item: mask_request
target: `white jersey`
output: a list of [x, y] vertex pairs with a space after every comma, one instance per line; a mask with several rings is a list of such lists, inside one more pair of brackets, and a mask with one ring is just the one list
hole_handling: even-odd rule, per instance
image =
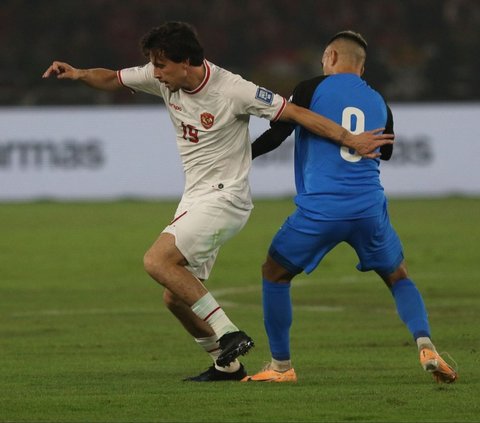
[[274, 121], [280, 116], [286, 105], [286, 100], [281, 97], [205, 60], [205, 79], [194, 91], [179, 90], [173, 93], [153, 75], [154, 68], [152, 64], [120, 70], [117, 74], [120, 82], [126, 87], [162, 97], [168, 110], [176, 132], [176, 138], [185, 174], [185, 186], [184, 197], [194, 198], [219, 190], [233, 195], [245, 207], [251, 208], [251, 200], [248, 176], [251, 165], [251, 147], [248, 127], [250, 114]]

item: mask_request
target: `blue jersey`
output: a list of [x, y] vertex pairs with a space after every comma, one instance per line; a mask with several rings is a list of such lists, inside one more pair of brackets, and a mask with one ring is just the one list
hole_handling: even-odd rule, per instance
[[[365, 159], [328, 139], [317, 136], [302, 127], [282, 122], [274, 122], [270, 129], [260, 136], [252, 145], [252, 154], [253, 158], [272, 150], [280, 144], [295, 130], [295, 178], [297, 193], [295, 201], [305, 214], [313, 219], [322, 220], [346, 220], [378, 216], [382, 214], [385, 201], [384, 191], [380, 182], [379, 171], [380, 160]], [[393, 117], [390, 109], [380, 94], [369, 86], [359, 76], [352, 74], [336, 74], [328, 76], [321, 76], [299, 83], [293, 93], [291, 101], [296, 104], [307, 108], [336, 122], [355, 134], [374, 129], [384, 127], [386, 133], [393, 133]], [[380, 147], [381, 159], [388, 160], [392, 153], [392, 144]]]
[[[379, 159], [363, 159], [357, 154], [326, 139], [313, 134], [302, 127], [297, 127], [295, 133], [295, 179], [297, 192], [295, 203], [310, 217], [325, 220], [338, 220], [353, 219], [377, 216], [383, 212], [384, 193], [379, 176]], [[383, 98], [362, 79], [354, 74], [337, 74], [323, 78], [314, 91], [309, 105], [309, 109], [336, 122], [355, 134], [381, 127], [387, 127], [387, 107]]]

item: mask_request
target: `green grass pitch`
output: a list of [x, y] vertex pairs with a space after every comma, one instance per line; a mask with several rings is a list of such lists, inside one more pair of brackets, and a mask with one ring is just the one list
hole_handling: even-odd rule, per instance
[[[236, 383], [198, 384], [182, 382], [182, 378], [202, 371], [210, 365], [208, 358], [163, 307], [160, 287], [145, 274], [142, 267], [142, 255], [172, 217], [176, 202], [56, 203], [0, 204], [0, 422], [435, 422], [480, 422], [480, 223], [480, 199], [450, 198], [446, 199], [399, 199], [390, 201], [391, 220], [402, 238], [410, 271], [427, 304], [434, 340], [441, 351], [448, 351], [458, 364], [460, 378], [455, 385], [438, 385], [420, 368], [415, 345], [396, 314], [391, 296], [376, 274], [357, 272], [355, 254], [344, 244], [335, 249], [310, 276], [301, 275], [293, 282], [294, 322], [292, 330], [292, 358], [300, 381], [296, 384], [250, 384]], [[222, 249], [208, 285], [231, 318], [257, 341], [255, 349], [242, 360], [251, 374], [270, 359], [262, 322], [260, 268], [272, 236], [293, 207], [291, 200], [258, 201], [246, 228]]]

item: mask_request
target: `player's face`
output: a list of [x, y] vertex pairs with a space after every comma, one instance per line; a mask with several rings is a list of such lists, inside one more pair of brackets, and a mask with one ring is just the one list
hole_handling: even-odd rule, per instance
[[150, 60], [154, 67], [154, 77], [164, 84], [170, 91], [175, 92], [182, 88], [187, 88], [186, 81], [188, 64], [185, 62], [176, 63], [168, 59], [162, 55], [156, 54], [152, 52], [150, 55]]

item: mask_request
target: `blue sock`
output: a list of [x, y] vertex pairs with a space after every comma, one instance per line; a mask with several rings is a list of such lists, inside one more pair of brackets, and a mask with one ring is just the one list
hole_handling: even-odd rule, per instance
[[290, 341], [289, 332], [292, 322], [292, 308], [290, 294], [290, 283], [274, 283], [263, 279], [263, 301], [264, 323], [266, 331], [268, 336], [271, 353], [273, 358], [277, 360], [290, 360]]
[[427, 313], [422, 297], [415, 285], [410, 279], [403, 279], [393, 284], [391, 291], [395, 300], [398, 313], [401, 319], [406, 325], [415, 340], [419, 337], [430, 337], [430, 330]]

